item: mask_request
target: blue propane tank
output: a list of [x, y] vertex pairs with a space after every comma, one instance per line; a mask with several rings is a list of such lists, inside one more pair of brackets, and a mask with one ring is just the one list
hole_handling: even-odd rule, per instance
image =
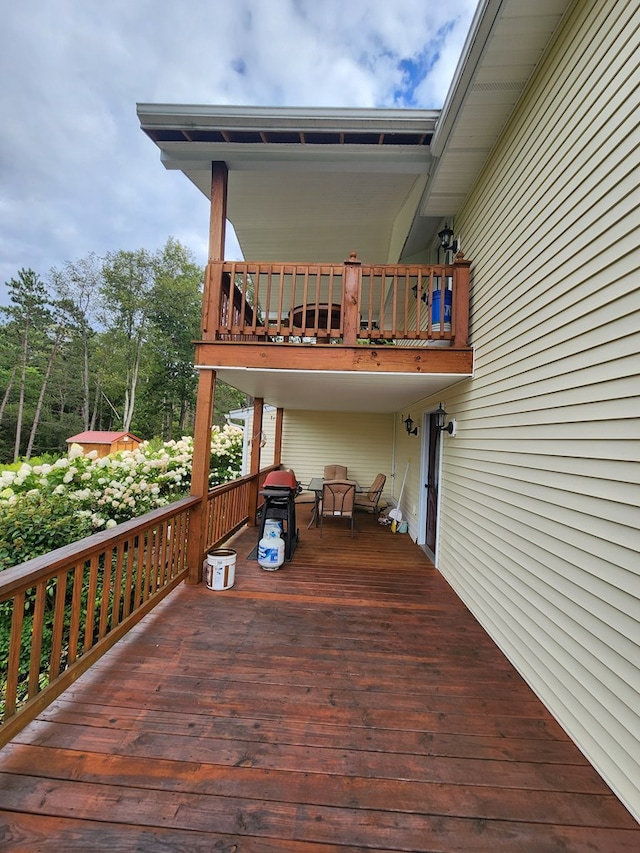
[[276, 570], [283, 564], [285, 552], [285, 544], [277, 527], [269, 525], [265, 525], [264, 537], [258, 542], [258, 563], [263, 569], [271, 571]]

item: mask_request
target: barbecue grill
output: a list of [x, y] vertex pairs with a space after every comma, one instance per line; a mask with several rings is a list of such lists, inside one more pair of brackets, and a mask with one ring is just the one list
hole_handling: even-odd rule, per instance
[[275, 519], [281, 521], [283, 525], [283, 537], [285, 544], [285, 560], [290, 561], [298, 541], [298, 530], [296, 525], [295, 498], [300, 490], [300, 486], [296, 479], [295, 474], [291, 471], [278, 470], [269, 473], [265, 479], [263, 488], [260, 492], [264, 499], [259, 536], [258, 541], [263, 538], [266, 520]]

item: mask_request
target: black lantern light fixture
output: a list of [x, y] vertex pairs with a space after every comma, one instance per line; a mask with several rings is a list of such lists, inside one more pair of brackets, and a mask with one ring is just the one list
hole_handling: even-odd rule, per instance
[[413, 435], [418, 436], [418, 428], [416, 425], [414, 428], [414, 423], [410, 415], [408, 415], [404, 422], [405, 427], [408, 435]]
[[436, 417], [436, 426], [439, 431], [443, 432], [447, 432], [450, 436], [454, 436], [456, 432], [456, 421], [453, 419], [446, 424], [447, 414], [441, 402], [435, 413]]
[[456, 253], [458, 250], [458, 244], [457, 240], [453, 240], [454, 231], [445, 223], [445, 227], [437, 234], [440, 241], [440, 246], [444, 252], [451, 252]]
[[[424, 303], [428, 303], [428, 278], [422, 282], [420, 286], [421, 291], [421, 295], [420, 297]], [[418, 297], [418, 293], [419, 285], [416, 283], [412, 288], [413, 293], [416, 300]]]

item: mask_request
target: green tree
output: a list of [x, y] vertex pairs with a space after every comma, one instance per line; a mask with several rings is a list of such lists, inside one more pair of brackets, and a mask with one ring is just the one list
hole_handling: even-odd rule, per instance
[[196, 264], [190, 251], [173, 238], [169, 238], [164, 247], [157, 253], [155, 281], [151, 294], [149, 349], [150, 358], [146, 402], [151, 404], [157, 424], [157, 413], [161, 413], [160, 430], [153, 430], [151, 434], [161, 434], [166, 441], [188, 432], [189, 421], [195, 407], [197, 376], [194, 366], [194, 341], [199, 337], [201, 312], [203, 269]]
[[134, 251], [120, 251], [107, 254], [103, 267], [103, 280], [101, 289], [102, 311], [101, 317], [114, 346], [120, 353], [123, 372], [122, 430], [130, 430], [134, 412], [144, 345], [147, 339], [149, 321], [150, 295], [155, 279], [155, 265], [153, 256], [146, 250], [141, 249]]
[[51, 316], [53, 321], [50, 333], [50, 340], [49, 351], [32, 422], [24, 459], [30, 460], [44, 405], [49, 382], [54, 364], [68, 331], [67, 315], [71, 306], [62, 301], [52, 305], [52, 311]]
[[69, 322], [69, 328], [80, 343], [82, 362], [82, 408], [81, 413], [83, 430], [90, 429], [90, 390], [91, 382], [90, 359], [90, 346], [95, 333], [93, 327], [98, 313], [100, 290], [102, 283], [102, 260], [92, 252], [75, 262], [68, 262], [60, 269], [53, 268], [50, 273], [53, 288], [59, 299], [65, 306]]
[[20, 453], [22, 428], [24, 416], [28, 369], [33, 337], [48, 324], [50, 317], [50, 304], [47, 290], [38, 275], [31, 269], [19, 269], [18, 278], [12, 278], [7, 284], [9, 295], [9, 305], [2, 309], [10, 318], [13, 324], [19, 341], [16, 361], [19, 363], [18, 374], [18, 400], [13, 457], [14, 463], [18, 460]]

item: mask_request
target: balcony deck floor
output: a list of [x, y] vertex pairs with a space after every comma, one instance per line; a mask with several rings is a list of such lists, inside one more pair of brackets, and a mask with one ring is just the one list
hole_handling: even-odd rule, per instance
[[293, 559], [277, 572], [266, 572], [247, 558], [256, 541], [256, 528], [243, 531], [232, 541], [238, 555], [234, 588], [218, 592], [182, 585], [0, 752], [0, 846], [3, 851], [234, 851], [258, 853], [381, 851], [637, 851], [640, 847], [639, 827], [410, 538], [378, 525], [372, 516], [358, 515], [358, 531], [352, 540], [344, 522], [332, 521], [321, 541], [317, 529], [306, 530], [305, 508], [298, 514], [302, 538]]

